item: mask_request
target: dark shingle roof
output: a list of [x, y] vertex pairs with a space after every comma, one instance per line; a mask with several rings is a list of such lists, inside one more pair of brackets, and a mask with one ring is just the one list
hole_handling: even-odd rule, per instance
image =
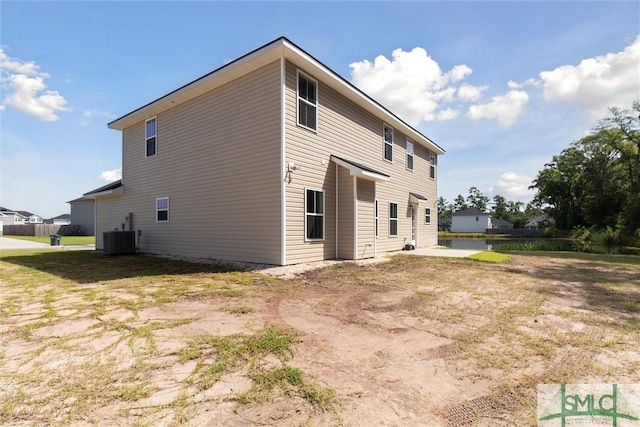
[[471, 208], [453, 213], [452, 216], [473, 216], [484, 215], [488, 215], [488, 213], [484, 212], [477, 208], [473, 207], [471, 207]]

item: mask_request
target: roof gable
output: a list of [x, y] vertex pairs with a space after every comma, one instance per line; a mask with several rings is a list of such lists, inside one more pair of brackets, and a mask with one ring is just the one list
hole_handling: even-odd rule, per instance
[[122, 180], [118, 180], [98, 188], [90, 191], [84, 194], [83, 197], [93, 198], [97, 196], [109, 194], [113, 194], [121, 192], [123, 184], [122, 185]]
[[211, 72], [137, 109], [109, 123], [108, 127], [112, 129], [121, 130], [147, 119], [234, 80], [264, 65], [271, 63], [276, 60], [284, 59], [312, 74], [314, 78], [345, 96], [349, 101], [354, 103], [401, 131], [417, 143], [426, 147], [438, 154], [444, 154], [444, 149], [405, 122], [393, 113], [293, 43], [285, 37], [281, 37]]
[[489, 214], [484, 212], [479, 209], [474, 207], [471, 207], [464, 210], [453, 213], [452, 216], [477, 216], [484, 215], [489, 216]]

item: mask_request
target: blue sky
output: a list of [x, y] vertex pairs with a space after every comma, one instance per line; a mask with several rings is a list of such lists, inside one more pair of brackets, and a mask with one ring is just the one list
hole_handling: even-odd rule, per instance
[[439, 195], [451, 201], [474, 185], [489, 197], [499, 193], [511, 200], [530, 201], [529, 182], [552, 156], [589, 132], [611, 105], [629, 109], [633, 100], [640, 99], [640, 5], [637, 1], [491, 2], [202, 2], [25, 2], [3, 1], [0, 5], [0, 205], [49, 217], [70, 212], [67, 202], [118, 177], [121, 161], [121, 132], [107, 129], [107, 123], [283, 35], [416, 127], [448, 152], [439, 159]]

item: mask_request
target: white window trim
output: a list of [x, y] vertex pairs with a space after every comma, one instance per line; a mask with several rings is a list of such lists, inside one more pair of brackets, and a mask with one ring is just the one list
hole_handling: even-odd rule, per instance
[[[319, 92], [318, 81], [302, 71], [298, 69], [296, 76], [296, 122], [298, 126], [316, 133], [318, 132], [319, 122], [318, 94]], [[300, 118], [299, 111], [299, 101], [302, 101], [307, 104], [314, 106], [316, 110], [316, 125], [315, 129], [304, 125], [300, 123], [299, 118]], [[316, 102], [314, 105], [305, 99], [300, 97], [299, 88], [299, 80], [301, 74], [305, 79], [314, 82], [315, 86], [315, 96]]]
[[[390, 201], [388, 205], [389, 223], [389, 227], [388, 234], [389, 232], [389, 237], [398, 237], [399, 234], [391, 234], [391, 223], [394, 219], [395, 220], [397, 225], [396, 228], [396, 233], [400, 232], [399, 231], [399, 204], [396, 202]], [[396, 205], [396, 218], [392, 218], [391, 215], [391, 207], [392, 203]]]
[[[415, 147], [413, 141], [409, 138], [407, 138], [406, 143], [406, 152], [407, 156], [405, 160], [406, 160], [406, 169], [410, 171], [414, 171], [414, 166], [415, 158], [414, 153]], [[409, 166], [409, 157], [411, 157], [411, 162], [412, 164], [410, 168]], [[411, 151], [409, 151], [409, 146], [411, 146]]]
[[[320, 188], [309, 187], [305, 187], [304, 190], [304, 242], [315, 242], [324, 241], [326, 237], [326, 197], [325, 190]], [[322, 214], [311, 214], [307, 212], [307, 191], [309, 190], [323, 193], [323, 199]], [[321, 239], [311, 239], [307, 238], [307, 215], [322, 216], [322, 231], [323, 231]]]
[[[382, 149], [383, 147], [383, 160], [388, 162], [393, 163], [393, 144], [395, 137], [394, 132], [394, 128], [391, 126], [385, 123], [383, 123], [382, 136], [383, 144]], [[385, 136], [385, 127], [389, 128], [391, 131], [391, 137], [392, 139], [390, 143], [386, 141]], [[388, 144], [391, 148], [391, 160], [387, 159], [386, 156], [386, 147]]]
[[[156, 222], [169, 222], [170, 220], [170, 210], [169, 197], [159, 197], [161, 198], [156, 198], [155, 213], [156, 218]], [[167, 202], [167, 206], [166, 210], [167, 214], [167, 219], [165, 220], [159, 220], [158, 218], [158, 214], [160, 211], [164, 211], [164, 209], [158, 209], [158, 201], [160, 200], [166, 200]]]
[[[425, 208], [425, 215], [424, 220], [425, 218], [425, 224], [431, 224], [431, 209], [429, 208]], [[429, 217], [429, 221], [427, 221], [427, 217]]]
[[[145, 158], [154, 157], [157, 155], [158, 151], [158, 123], [157, 116], [155, 116], [145, 120], [145, 125], [144, 123], [145, 131], [145, 141], [144, 148]], [[147, 152], [147, 145], [148, 141], [151, 137], [150, 138], [147, 134], [147, 123], [151, 121], [155, 121], [155, 135], [152, 137], [155, 138], [155, 151], [153, 155], [148, 155]]]

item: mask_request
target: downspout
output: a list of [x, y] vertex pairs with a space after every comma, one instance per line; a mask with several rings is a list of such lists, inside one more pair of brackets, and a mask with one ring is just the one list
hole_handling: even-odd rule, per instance
[[339, 258], [339, 247], [338, 243], [339, 235], [338, 229], [339, 223], [338, 215], [339, 215], [338, 203], [339, 199], [339, 187], [338, 172], [339, 172], [337, 163], [335, 163], [335, 221], [335, 255], [336, 259]]
[[286, 145], [285, 134], [285, 110], [285, 98], [286, 92], [285, 88], [286, 80], [285, 60], [283, 55], [281, 55], [280, 62], [280, 78], [281, 100], [281, 132], [280, 161], [281, 166], [280, 171], [281, 197], [281, 211], [280, 215], [281, 221], [281, 265], [287, 265], [286, 252], [286, 187], [285, 182], [286, 178], [285, 169], [285, 149]]
[[357, 213], [358, 215], [357, 206], [357, 177], [353, 176], [353, 196], [354, 194], [353, 200], [354, 208], [353, 212], [354, 218], [354, 259], [358, 259], [358, 232], [357, 228], [358, 226]]

